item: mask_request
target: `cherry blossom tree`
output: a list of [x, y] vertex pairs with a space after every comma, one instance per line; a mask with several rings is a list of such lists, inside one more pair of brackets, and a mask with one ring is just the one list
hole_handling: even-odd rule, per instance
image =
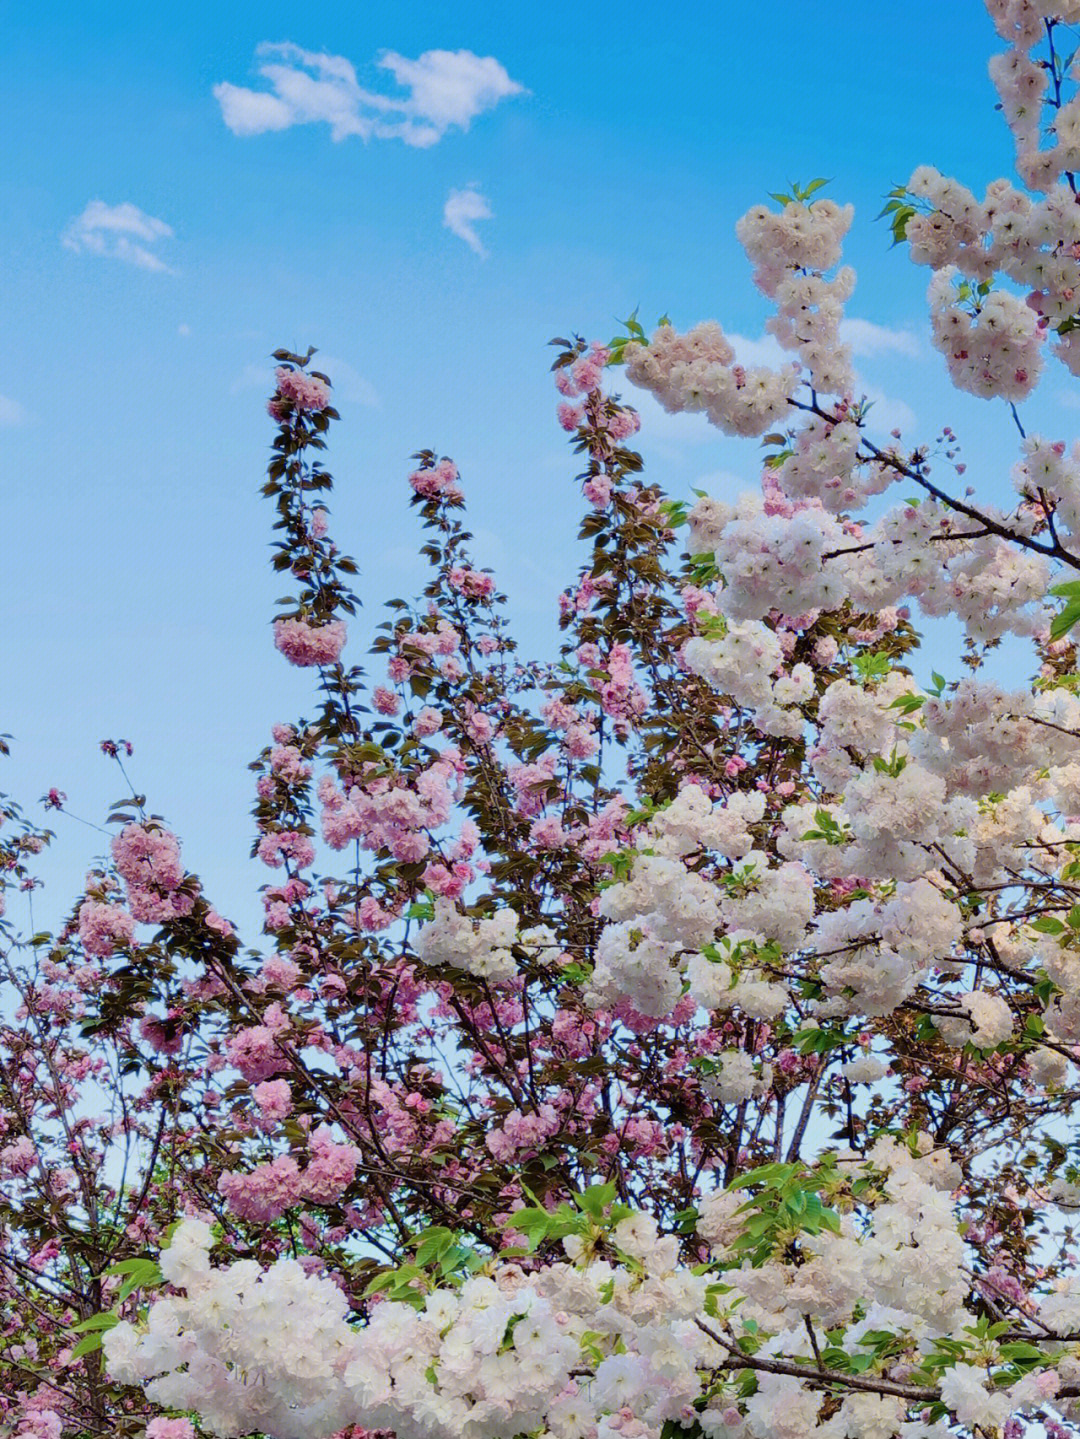
[[[312, 356], [278, 351], [266, 496], [276, 511], [275, 567], [293, 588], [273, 626], [283, 660], [313, 671], [313, 713], [277, 726], [254, 766], [256, 853], [267, 868], [263, 949], [247, 949], [136, 786], [110, 816], [114, 833], [57, 935], [3, 929], [6, 1000], [0, 1015], [0, 1422], [18, 1439], [100, 1435], [298, 1439], [391, 1430], [402, 1439], [806, 1439], [1063, 1436], [1080, 1430], [1080, 1285], [1073, 1214], [1080, 1204], [1080, 684], [1071, 632], [1080, 617], [1080, 445], [1026, 432], [1018, 409], [1050, 364], [1078, 373], [1080, 104], [1069, 40], [1080, 10], [1071, 0], [986, 0], [1006, 51], [991, 61], [1023, 188], [998, 179], [982, 199], [925, 166], [887, 198], [892, 235], [930, 271], [931, 332], [956, 387], [1010, 408], [1018, 429], [1010, 505], [992, 505], [968, 484], [952, 430], [931, 444], [873, 442], [840, 325], [855, 277], [840, 261], [853, 214], [809, 184], [747, 213], [737, 227], [788, 367], [744, 366], [718, 323], [554, 341], [558, 416], [580, 461], [582, 565], [559, 599], [560, 659], [540, 664], [518, 654], [496, 577], [472, 561], [462, 480], [452, 460], [422, 450], [407, 481], [431, 577], [417, 601], [393, 600], [376, 632], [372, 678], [348, 654], [356, 565], [331, 539], [331, 479], [321, 462], [337, 412]], [[612, 389], [617, 370], [671, 411], [702, 411], [722, 432], [764, 441], [760, 488], [738, 496], [665, 497], [631, 446], [639, 417]], [[34, 886], [34, 857], [53, 836], [5, 799], [0, 851], [7, 888]], [[965, 635], [952, 672], [919, 686], [917, 616], [958, 618]], [[993, 668], [1004, 636], [1031, 664], [1005, 684]], [[126, 780], [131, 746], [105, 742]]]

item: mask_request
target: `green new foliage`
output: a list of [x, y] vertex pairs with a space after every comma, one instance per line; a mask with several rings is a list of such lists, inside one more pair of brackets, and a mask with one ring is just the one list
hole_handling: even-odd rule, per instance
[[831, 182], [828, 178], [817, 178], [804, 187], [795, 182], [789, 182], [790, 193], [769, 192], [769, 197], [775, 201], [785, 206], [794, 203], [807, 203], [816, 192]]
[[778, 469], [794, 454], [794, 450], [790, 447], [789, 436], [779, 432], [773, 432], [765, 435], [762, 439], [761, 443], [763, 447], [775, 447], [772, 453], [765, 457], [763, 464], [767, 469]]
[[891, 667], [889, 654], [883, 650], [855, 655], [852, 662], [856, 673], [863, 682], [867, 683], [887, 678]]
[[906, 715], [916, 712], [921, 708], [925, 701], [925, 697], [909, 693], [898, 697], [890, 703], [889, 709], [897, 709]]
[[915, 206], [910, 203], [911, 198], [906, 186], [901, 185], [890, 191], [888, 199], [883, 209], [876, 218], [879, 220], [887, 216], [891, 216], [890, 223], [894, 248], [906, 239], [907, 222], [917, 213]]
[[876, 772], [886, 774], [895, 778], [903, 771], [907, 763], [906, 757], [897, 753], [894, 749], [888, 760], [876, 755], [873, 760], [873, 765]]
[[106, 1276], [125, 1276], [117, 1292], [112, 1310], [95, 1314], [73, 1327], [71, 1333], [84, 1335], [72, 1348], [72, 1358], [80, 1358], [101, 1348], [103, 1334], [120, 1322], [119, 1308], [135, 1291], [158, 1288], [164, 1280], [157, 1262], [145, 1257], [138, 1257], [114, 1263], [102, 1272]]
[[711, 552], [690, 557], [688, 566], [690, 578], [695, 585], [702, 586], [715, 582], [720, 578], [720, 573]]
[[824, 1054], [852, 1042], [851, 1036], [840, 1030], [821, 1027], [802, 1030], [793, 1036], [793, 1042], [801, 1055]]
[[833, 814], [827, 809], [820, 807], [815, 810], [814, 818], [817, 828], [805, 832], [802, 836], [802, 840], [822, 840], [831, 845], [839, 845], [845, 843], [851, 839], [851, 835], [846, 827], [842, 827]]
[[[638, 309], [636, 306], [631, 315], [624, 321], [619, 322], [627, 333], [616, 335], [608, 344], [609, 357], [607, 362], [609, 366], [617, 366], [625, 363], [625, 347], [632, 342], [647, 344], [648, 338], [645, 331], [637, 319]], [[670, 318], [666, 313], [657, 320], [657, 328], [671, 324]]]
[[137, 1290], [155, 1288], [162, 1283], [163, 1278], [160, 1268], [154, 1260], [147, 1258], [134, 1258], [111, 1265], [104, 1273], [111, 1275], [122, 1275], [126, 1276], [116, 1295], [116, 1303], [120, 1304]]
[[736, 1190], [758, 1188], [739, 1212], [745, 1214], [742, 1233], [732, 1247], [757, 1267], [798, 1240], [799, 1233], [816, 1234], [825, 1229], [840, 1233], [840, 1215], [822, 1200], [821, 1191], [838, 1187], [841, 1181], [835, 1167], [826, 1162], [813, 1170], [798, 1163], [775, 1163], [757, 1168], [740, 1177], [731, 1187]]
[[114, 1327], [119, 1323], [119, 1316], [111, 1312], [93, 1314], [80, 1324], [73, 1327], [71, 1332], [84, 1335], [72, 1349], [72, 1358], [80, 1358], [101, 1348], [103, 1334]]
[[434, 894], [430, 891], [425, 891], [425, 895], [407, 908], [406, 913], [406, 919], [428, 922], [434, 918]]
[[422, 1309], [430, 1292], [438, 1287], [457, 1286], [484, 1266], [485, 1258], [456, 1232], [444, 1226], [433, 1226], [422, 1231], [411, 1241], [416, 1250], [413, 1261], [379, 1273], [364, 1287], [364, 1297], [382, 1293], [388, 1300], [410, 1304], [413, 1308]]
[[542, 1244], [563, 1239], [573, 1234], [586, 1239], [600, 1236], [633, 1212], [629, 1207], [616, 1201], [617, 1189], [614, 1182], [590, 1185], [583, 1192], [572, 1194], [570, 1203], [563, 1203], [551, 1211], [538, 1204], [515, 1211], [507, 1221], [508, 1226], [525, 1235], [528, 1241], [528, 1253], [535, 1252]]
[[1080, 619], [1080, 580], [1066, 582], [1052, 587], [1049, 592], [1053, 596], [1065, 599], [1066, 603], [1051, 624], [1050, 636], [1052, 640], [1057, 640], [1068, 634]]
[[624, 321], [620, 321], [627, 333], [623, 335], [617, 335], [608, 343], [609, 357], [608, 364], [615, 366], [624, 363], [624, 352], [627, 345], [633, 341], [646, 344], [648, 340], [644, 330], [637, 319], [638, 310], [636, 306], [631, 315]]
[[658, 508], [665, 517], [669, 526], [674, 529], [683, 525], [686, 521], [690, 508], [685, 501], [668, 500], [661, 503]]

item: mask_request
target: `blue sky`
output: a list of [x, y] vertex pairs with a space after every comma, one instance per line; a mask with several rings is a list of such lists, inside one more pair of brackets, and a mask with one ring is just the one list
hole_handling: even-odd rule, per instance
[[[272, 431], [263, 409], [273, 347], [317, 345], [344, 415], [331, 449], [336, 537], [360, 561], [364, 611], [353, 625], [348, 657], [362, 658], [386, 599], [423, 583], [405, 479], [418, 447], [453, 455], [462, 471], [479, 561], [495, 568], [529, 648], [552, 648], [556, 594], [575, 566], [575, 464], [555, 419], [546, 340], [572, 330], [604, 339], [636, 304], [647, 322], [666, 310], [681, 328], [714, 317], [732, 334], [759, 340], [767, 312], [732, 232], [739, 214], [788, 180], [831, 176], [830, 196], [857, 207], [846, 256], [860, 274], [849, 314], [867, 321], [856, 366], [883, 419], [926, 441], [952, 423], [979, 488], [1003, 497], [1015, 439], [1005, 410], [955, 395], [927, 341], [926, 279], [872, 222], [886, 190], [929, 162], [976, 189], [1011, 169], [1012, 150], [985, 69], [998, 43], [979, 0], [911, 0], [889, 7], [844, 0], [827, 8], [776, 0], [764, 24], [756, 7], [594, 4], [580, 10], [397, 3], [146, 6], [99, 0], [46, 3], [6, 16], [0, 239], [6, 282], [0, 317], [0, 441], [3, 445], [3, 729], [16, 737], [0, 785], [30, 803], [54, 784], [91, 820], [122, 792], [96, 748], [105, 735], [132, 739], [136, 782], [176, 828], [213, 901], [254, 935], [256, 870], [248, 866], [250, 778], [245, 768], [277, 722], [314, 709], [310, 674], [290, 670], [271, 648], [268, 621], [282, 587], [267, 567], [271, 514], [258, 494]], [[757, 450], [643, 402], [642, 452], [670, 494], [755, 483]], [[61, 914], [99, 841], [64, 819], [37, 917]], [[1072, 439], [1067, 374], [1059, 368], [1032, 409], [1033, 426]], [[457, 208], [491, 211], [468, 232], [443, 222], [452, 193], [481, 196]], [[314, 71], [333, 83], [311, 94]]]

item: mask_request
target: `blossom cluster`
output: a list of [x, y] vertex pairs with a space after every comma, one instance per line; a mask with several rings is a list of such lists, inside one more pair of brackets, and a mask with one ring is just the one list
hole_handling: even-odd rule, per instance
[[[181, 863], [179, 843], [173, 834], [158, 824], [129, 823], [112, 842], [111, 849], [116, 870], [125, 882], [127, 902], [132, 918], [142, 923], [154, 923], [188, 914], [192, 908], [194, 896], [184, 885], [185, 873]], [[119, 916], [102, 917], [100, 910], [89, 910], [85, 919], [80, 908], [80, 926], [88, 928], [99, 949], [103, 947], [107, 928], [115, 938], [124, 938], [128, 927]]]
[[318, 624], [302, 618], [277, 619], [274, 624], [274, 642], [276, 647], [291, 663], [300, 667], [314, 667], [337, 663], [348, 634], [344, 622], [336, 620]]
[[[1080, 611], [1075, 581], [1055, 626], [1047, 589], [1079, 568], [1080, 447], [1024, 428], [1015, 408], [1039, 381], [1047, 338], [1072, 368], [1080, 242], [1070, 180], [1080, 125], [1059, 43], [1072, 0], [990, 0], [1010, 52], [991, 68], [1020, 149], [1023, 190], [995, 180], [983, 200], [924, 166], [889, 199], [894, 235], [933, 270], [930, 319], [955, 384], [993, 400], [1021, 435], [998, 505], [960, 486], [959, 440], [881, 444], [852, 372], [842, 312], [855, 278], [840, 262], [852, 212], [803, 189], [752, 210], [737, 228], [789, 366], [748, 370], [718, 323], [612, 343], [557, 340], [558, 419], [581, 457], [583, 561], [558, 598], [559, 658], [526, 660], [511, 637], [499, 582], [470, 553], [462, 478], [452, 460], [421, 450], [405, 486], [431, 570], [423, 592], [373, 628], [378, 680], [341, 664], [355, 565], [331, 540], [323, 439], [335, 418], [325, 380], [282, 350], [266, 485], [277, 514], [274, 569], [297, 580], [273, 636], [286, 661], [320, 671], [317, 717], [276, 726], [252, 767], [265, 952], [244, 947], [182, 862], [178, 838], [134, 795], [57, 936], [0, 924], [0, 1370], [0, 1432], [23, 1439], [67, 1439], [107, 1427], [159, 1439], [260, 1432], [274, 1439], [359, 1439], [357, 1427], [431, 1439], [673, 1439], [926, 1439], [1062, 1437], [1080, 1421], [1080, 1300], [1073, 1232], [1080, 1191], [1075, 1115], [1080, 1050], [1080, 689], [1068, 624]], [[638, 418], [606, 385], [620, 357], [630, 381], [734, 434], [766, 435], [756, 491], [668, 500], [627, 445]], [[34, 921], [35, 860], [51, 837], [0, 799], [0, 901]], [[960, 656], [920, 651], [917, 629], [944, 616], [964, 630]], [[123, 767], [132, 746], [107, 740], [103, 752]], [[1030, 652], [1030, 678], [999, 677]], [[51, 788], [44, 808], [66, 816], [63, 791]]]
[[637, 385], [652, 392], [668, 412], [701, 411], [725, 433], [748, 436], [760, 435], [785, 417], [788, 401], [799, 384], [798, 364], [778, 372], [762, 366], [747, 368], [734, 362], [735, 353], [718, 324], [709, 321], [680, 336], [670, 324], [660, 326], [646, 346], [634, 340], [624, 350], [628, 377]]
[[[856, 1209], [822, 1211], [830, 1222], [801, 1231], [795, 1256], [785, 1244], [763, 1262], [745, 1249], [762, 1209], [744, 1191], [715, 1191], [700, 1202], [697, 1229], [711, 1261], [694, 1269], [679, 1265], [677, 1239], [661, 1235], [652, 1216], [622, 1208], [589, 1230], [563, 1239], [567, 1259], [529, 1270], [502, 1260], [452, 1286], [375, 1304], [364, 1327], [348, 1325], [346, 1296], [328, 1279], [284, 1258], [264, 1269], [248, 1259], [213, 1268], [211, 1230], [198, 1219], [182, 1220], [160, 1260], [174, 1293], [153, 1303], [144, 1329], [122, 1321], [104, 1335], [106, 1362], [114, 1379], [141, 1383], [162, 1405], [198, 1411], [204, 1428], [224, 1439], [256, 1428], [279, 1439], [317, 1439], [348, 1423], [393, 1430], [404, 1439], [496, 1439], [500, 1433], [542, 1431], [564, 1439], [586, 1432], [614, 1439], [631, 1415], [636, 1439], [657, 1439], [666, 1424], [696, 1421], [709, 1438], [787, 1439], [812, 1432], [826, 1439], [869, 1439], [886, 1433], [916, 1439], [949, 1434], [948, 1416], [967, 1427], [1000, 1428], [1014, 1415], [1037, 1410], [1080, 1371], [1080, 1360], [1058, 1358], [1007, 1384], [994, 1383], [993, 1370], [1006, 1365], [993, 1344], [980, 1365], [970, 1348], [965, 1241], [950, 1194], [961, 1178], [949, 1156], [920, 1135], [912, 1148], [881, 1138], [864, 1158], [847, 1150], [827, 1154], [809, 1182], [828, 1193], [866, 1196]], [[845, 1387], [843, 1371], [825, 1372], [815, 1330], [852, 1353], [893, 1336], [885, 1375], [911, 1374], [946, 1341], [952, 1346], [935, 1385], [908, 1393], [895, 1380], [880, 1392]], [[1041, 1298], [1036, 1321], [1053, 1336], [1080, 1324], [1080, 1288]], [[817, 1380], [838, 1381], [843, 1402], [825, 1412]], [[932, 1425], [917, 1416], [928, 1395], [939, 1399], [947, 1417]], [[778, 1352], [797, 1357], [806, 1374], [776, 1372], [769, 1362]], [[737, 1380], [744, 1367], [758, 1373], [750, 1389]]]
[[850, 348], [839, 339], [844, 306], [853, 292], [855, 276], [850, 266], [839, 269], [831, 281], [824, 274], [840, 265], [842, 239], [851, 226], [854, 209], [823, 198], [808, 204], [791, 199], [778, 214], [761, 205], [753, 208], [737, 223], [736, 234], [754, 268], [754, 281], [760, 290], [777, 303], [777, 314], [768, 321], [768, 328], [784, 348], [796, 352], [813, 388], [820, 393], [844, 395], [853, 385]]

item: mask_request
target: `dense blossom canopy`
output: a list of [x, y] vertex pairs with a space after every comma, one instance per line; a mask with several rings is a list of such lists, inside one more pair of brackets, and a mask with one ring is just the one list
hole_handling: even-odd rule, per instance
[[[840, 323], [856, 277], [840, 262], [854, 213], [807, 186], [743, 216], [737, 229], [788, 364], [744, 367], [719, 324], [638, 326], [610, 344], [557, 340], [558, 417], [582, 459], [584, 564], [559, 599], [562, 658], [548, 665], [519, 657], [495, 577], [470, 560], [462, 478], [451, 460], [423, 450], [408, 481], [432, 577], [415, 605], [396, 600], [376, 633], [374, 681], [347, 659], [356, 565], [335, 546], [322, 453], [337, 412], [311, 357], [278, 351], [267, 496], [277, 510], [274, 567], [295, 586], [272, 627], [280, 654], [319, 677], [315, 713], [275, 727], [255, 764], [255, 853], [266, 868], [264, 952], [247, 949], [188, 865], [178, 838], [133, 789], [59, 934], [0, 929], [0, 1432], [19, 1438], [352, 1438], [377, 1429], [408, 1439], [941, 1439], [956, 1433], [999, 1439], [1080, 1431], [1080, 1272], [1074, 1251], [1080, 1168], [1080, 684], [1071, 632], [1080, 598], [1080, 444], [1025, 432], [1017, 409], [1051, 364], [1080, 375], [1080, 99], [1061, 42], [1080, 12], [1069, 0], [986, 0], [1007, 50], [991, 62], [1022, 185], [994, 180], [983, 199], [925, 166], [888, 199], [893, 233], [930, 271], [931, 332], [956, 387], [1010, 406], [1018, 429], [1011, 502], [993, 506], [965, 484], [951, 430], [938, 447], [871, 440]], [[614, 366], [672, 411], [701, 411], [726, 434], [764, 437], [766, 462], [754, 493], [666, 499], [630, 447], [639, 417], [609, 389]], [[0, 883], [32, 889], [34, 858], [53, 836], [4, 799]], [[958, 618], [966, 638], [954, 670], [921, 687], [913, 616]], [[1000, 679], [1003, 637], [1032, 673]], [[126, 776], [130, 744], [103, 744]]]

